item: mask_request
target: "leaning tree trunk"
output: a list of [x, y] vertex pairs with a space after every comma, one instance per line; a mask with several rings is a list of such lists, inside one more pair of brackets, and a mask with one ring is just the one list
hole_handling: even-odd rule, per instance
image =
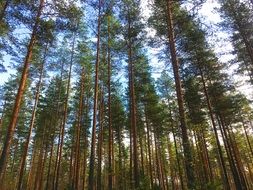
[[179, 65], [176, 53], [175, 41], [173, 25], [172, 0], [167, 0], [167, 7], [168, 17], [167, 21], [168, 23], [168, 33], [170, 52], [173, 70], [176, 88], [177, 100], [178, 101], [179, 115], [181, 127], [182, 137], [183, 146], [185, 163], [187, 179], [187, 185], [189, 189], [194, 189], [195, 185], [195, 180], [193, 163], [191, 149], [187, 132], [187, 128], [186, 123], [184, 105], [183, 98], [181, 81], [179, 73]]
[[8, 157], [12, 140], [16, 126], [20, 108], [21, 103], [23, 95], [25, 90], [26, 82], [28, 77], [29, 65], [32, 58], [32, 51], [36, 40], [36, 36], [40, 20], [40, 17], [42, 13], [44, 2], [44, 0], [40, 0], [40, 2], [35, 20], [35, 25], [34, 23], [33, 29], [30, 40], [27, 50], [27, 54], [25, 58], [24, 65], [20, 82], [18, 91], [17, 93], [13, 111], [10, 123], [8, 127], [7, 135], [4, 144], [0, 159], [0, 188], [4, 180], [3, 179], [7, 162]]

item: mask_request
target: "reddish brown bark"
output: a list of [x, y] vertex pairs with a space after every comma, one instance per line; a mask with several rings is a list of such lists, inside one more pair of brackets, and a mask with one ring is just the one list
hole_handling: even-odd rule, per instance
[[206, 84], [204, 77], [203, 71], [202, 70], [200, 66], [199, 67], [200, 74], [201, 78], [201, 81], [203, 86], [203, 90], [205, 95], [207, 105], [209, 113], [209, 114], [211, 121], [215, 136], [215, 138], [218, 150], [219, 160], [221, 165], [221, 169], [223, 174], [223, 180], [224, 188], [229, 189], [230, 189], [229, 181], [224, 159], [220, 142], [217, 129], [215, 122], [214, 116], [211, 103], [207, 89]]
[[131, 19], [130, 13], [128, 13], [128, 38], [128, 59], [129, 77], [129, 81], [130, 101], [130, 105], [131, 113], [130, 111], [131, 117], [131, 133], [132, 137], [133, 159], [133, 168], [134, 182], [135, 188], [138, 188], [139, 186], [139, 174], [138, 157], [137, 138], [136, 118], [136, 99], [135, 95], [134, 78], [134, 66], [133, 62], [132, 45], [133, 41], [132, 43], [131, 32], [132, 32]]
[[108, 117], [109, 135], [108, 147], [109, 164], [108, 185], [108, 189], [111, 190], [113, 189], [113, 177], [114, 173], [113, 156], [114, 158], [113, 151], [113, 132], [112, 127], [111, 108], [111, 49], [110, 45], [111, 41], [110, 36], [110, 14], [108, 17], [108, 26], [107, 30], [108, 34], [108, 40], [107, 55], [108, 73]]
[[153, 177], [152, 162], [152, 157], [151, 152], [150, 148], [151, 149], [150, 134], [150, 127], [148, 121], [146, 110], [146, 107], [145, 110], [145, 119], [147, 134], [148, 151], [148, 153], [149, 162], [148, 162], [149, 167], [150, 183], [151, 189], [153, 189]]
[[79, 108], [78, 112], [77, 123], [76, 145], [75, 162], [75, 166], [74, 164], [75, 170], [75, 178], [74, 189], [79, 189], [80, 171], [80, 138], [81, 126], [83, 111], [83, 103], [84, 85], [84, 77], [85, 79], [84, 72], [84, 67], [82, 67], [81, 78], [81, 84], [79, 102]]
[[38, 103], [39, 99], [40, 91], [42, 82], [44, 67], [45, 61], [47, 54], [47, 47], [46, 45], [45, 50], [44, 56], [40, 70], [39, 76], [39, 80], [37, 84], [37, 87], [35, 96], [35, 100], [33, 108], [32, 115], [30, 123], [28, 135], [26, 140], [22, 157], [20, 165], [20, 169], [18, 177], [18, 184], [17, 188], [18, 190], [22, 189], [22, 183], [24, 171], [25, 166], [25, 162], [27, 158], [28, 151], [29, 145], [31, 138], [32, 132], [34, 125], [37, 108]]
[[100, 96], [100, 100], [99, 117], [99, 127], [98, 144], [98, 161], [97, 178], [97, 190], [101, 190], [102, 188], [102, 169], [103, 153], [103, 149], [104, 131], [103, 121], [104, 119], [104, 104], [103, 91], [101, 88]]
[[175, 41], [174, 32], [173, 15], [172, 11], [173, 7], [173, 3], [171, 0], [167, 0], [167, 12], [168, 20], [167, 18], [168, 32], [168, 36], [170, 51], [172, 65], [173, 69], [174, 77], [176, 87], [177, 101], [178, 101], [179, 117], [181, 126], [180, 126], [182, 134], [182, 139], [184, 154], [185, 165], [186, 169], [187, 181], [187, 185], [189, 189], [194, 189], [195, 187], [195, 182], [194, 171], [193, 162], [190, 145], [188, 136], [187, 132], [187, 128], [185, 116], [184, 102], [183, 99], [182, 88], [181, 81], [179, 73], [179, 65], [176, 53]]
[[30, 41], [27, 48], [27, 53], [25, 59], [22, 73], [21, 78], [19, 85], [18, 91], [16, 97], [14, 106], [10, 123], [8, 127], [8, 129], [6, 137], [0, 159], [0, 188], [4, 180], [3, 179], [7, 162], [8, 157], [12, 141], [12, 140], [16, 126], [18, 117], [23, 95], [25, 90], [26, 82], [28, 77], [29, 65], [32, 58], [32, 51], [36, 40], [36, 36], [40, 20], [40, 16], [41, 16], [44, 4], [44, 0], [40, 0], [40, 2], [35, 20], [35, 24], [34, 24], [31, 36]]

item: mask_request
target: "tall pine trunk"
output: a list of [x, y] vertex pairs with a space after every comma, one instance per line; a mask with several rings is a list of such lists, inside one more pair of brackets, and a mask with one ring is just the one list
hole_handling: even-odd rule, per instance
[[60, 173], [61, 169], [62, 153], [64, 141], [65, 127], [67, 119], [68, 113], [68, 105], [70, 89], [71, 79], [73, 63], [74, 53], [75, 43], [76, 37], [76, 33], [74, 33], [73, 36], [73, 38], [71, 50], [71, 54], [69, 70], [68, 76], [67, 87], [67, 91], [65, 99], [64, 108], [63, 120], [60, 129], [60, 141], [59, 154], [57, 160], [58, 160], [57, 163], [56, 177], [55, 186], [55, 190], [58, 190], [59, 182]]
[[27, 48], [27, 52], [24, 63], [21, 79], [19, 85], [18, 91], [16, 97], [14, 107], [11, 118], [6, 137], [0, 159], [0, 188], [4, 180], [3, 179], [10, 149], [12, 141], [12, 140], [16, 126], [20, 108], [21, 103], [25, 89], [26, 83], [28, 77], [29, 65], [31, 61], [32, 57], [33, 46], [34, 46], [36, 39], [37, 32], [40, 20], [40, 16], [41, 16], [44, 4], [44, 0], [40, 0], [40, 2], [35, 20], [35, 24], [34, 24], [31, 36], [30, 41]]
[[98, 154], [98, 161], [97, 178], [97, 190], [101, 190], [102, 188], [102, 169], [103, 153], [103, 149], [104, 131], [103, 121], [104, 119], [104, 104], [103, 91], [101, 87], [100, 93], [100, 97], [99, 114], [99, 129], [98, 142], [98, 146], [97, 150]]
[[45, 61], [47, 54], [47, 46], [46, 44], [44, 56], [40, 70], [39, 76], [39, 80], [37, 84], [37, 87], [35, 96], [35, 100], [33, 108], [32, 115], [30, 123], [28, 135], [26, 140], [22, 157], [20, 165], [20, 169], [18, 177], [18, 184], [17, 189], [20, 190], [22, 189], [22, 183], [24, 171], [25, 166], [25, 162], [27, 158], [28, 150], [34, 124], [36, 115], [37, 107], [39, 99], [40, 92], [42, 81], [43, 76], [44, 66], [46, 59]]
[[100, 57], [99, 59], [100, 53], [100, 39], [101, 21], [102, 2], [102, 0], [99, 0], [99, 5], [98, 9], [99, 9], [98, 13], [97, 30], [97, 48], [96, 57], [95, 76], [94, 97], [93, 116], [92, 132], [91, 143], [90, 159], [89, 168], [89, 173], [88, 188], [89, 190], [93, 190], [95, 187], [94, 173], [95, 159], [95, 152], [96, 136], [96, 132], [97, 114], [97, 109], [98, 97], [98, 93], [99, 71], [99, 67]]
[[53, 156], [54, 146], [54, 138], [52, 138], [51, 146], [50, 153], [49, 161], [48, 168], [47, 176], [46, 183], [46, 189], [49, 189], [50, 187], [50, 178], [52, 163]]
[[133, 167], [134, 183], [135, 188], [138, 188], [139, 186], [139, 173], [138, 158], [137, 139], [136, 119], [136, 100], [135, 96], [134, 77], [134, 66], [133, 59], [132, 44], [131, 31], [132, 33], [131, 22], [131, 17], [129, 12], [128, 15], [128, 43], [128, 61], [129, 77], [129, 81], [130, 101], [130, 107], [131, 111], [130, 112], [131, 122], [131, 126], [132, 144], [133, 163]]
[[75, 166], [75, 178], [74, 189], [79, 189], [80, 171], [80, 135], [82, 123], [83, 107], [83, 102], [84, 84], [84, 77], [85, 79], [84, 72], [84, 67], [82, 67], [81, 76], [81, 85], [80, 83], [81, 88], [80, 92], [79, 103], [78, 117], [77, 122], [77, 131], [76, 146], [75, 163], [74, 168]]
[[179, 73], [179, 65], [176, 53], [175, 40], [174, 33], [173, 18], [173, 14], [172, 12], [173, 8], [172, 4], [173, 5], [171, 0], [167, 0], [167, 12], [168, 20], [167, 18], [168, 28], [168, 33], [170, 52], [173, 70], [175, 83], [176, 87], [176, 91], [178, 104], [180, 123], [181, 125], [182, 138], [184, 154], [184, 158], [186, 171], [187, 179], [187, 185], [189, 189], [194, 189], [195, 185], [195, 180], [193, 163], [191, 149], [187, 132], [187, 129], [185, 115], [184, 103], [183, 98], [181, 81]]
[[145, 113], [145, 119], [147, 134], [148, 151], [148, 164], [149, 168], [150, 182], [150, 186], [152, 190], [154, 185], [153, 183], [154, 183], [153, 177], [152, 162], [151, 148], [150, 135], [150, 127], [149, 122], [147, 116], [146, 105], [144, 109], [145, 110], [144, 115]]
[[[57, 109], [56, 113], [57, 119], [59, 116], [60, 125], [59, 129], [60, 128], [61, 128], [61, 125], [62, 119], [60, 115], [61, 98], [62, 88], [63, 77], [64, 67], [64, 62], [61, 62], [61, 67], [60, 78], [59, 85], [58, 83], [59, 90], [57, 102]], [[53, 189], [55, 188], [56, 174], [57, 169], [58, 159], [60, 144], [60, 140], [61, 136], [60, 129], [59, 130], [57, 145], [56, 154], [55, 162], [52, 178], [52, 185]]]
[[107, 49], [108, 75], [108, 121], [109, 131], [108, 150], [109, 167], [108, 185], [108, 189], [111, 190], [113, 189], [113, 177], [114, 173], [113, 158], [113, 132], [112, 127], [111, 108], [111, 58], [110, 39], [110, 14], [108, 17], [108, 29], [107, 27], [108, 36], [107, 45], [108, 45]]
[[203, 89], [205, 96], [208, 109], [209, 113], [209, 114], [211, 121], [215, 136], [215, 138], [218, 150], [219, 160], [221, 164], [222, 168], [221, 168], [223, 176], [223, 180], [224, 188], [228, 190], [229, 189], [230, 189], [229, 181], [227, 171], [225, 164], [224, 156], [223, 155], [221, 146], [218, 134], [217, 128], [215, 122], [213, 111], [211, 103], [207, 89], [206, 84], [204, 77], [203, 71], [202, 70], [199, 64], [199, 70], [201, 78], [202, 86], [203, 84]]

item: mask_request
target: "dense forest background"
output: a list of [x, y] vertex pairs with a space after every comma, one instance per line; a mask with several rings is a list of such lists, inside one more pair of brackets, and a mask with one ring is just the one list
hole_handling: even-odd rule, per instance
[[[253, 114], [252, 105], [253, 65], [253, 0], [221, 0], [213, 1], [195, 0], [189, 1], [153, 0], [147, 1], [131, 0], [0, 0], [0, 80], [5, 80], [0, 87], [0, 190], [24, 189], [45, 190], [81, 189], [98, 190], [104, 189], [115, 190], [139, 189], [176, 190], [253, 189]], [[212, 26], [201, 14], [202, 6], [217, 4], [214, 14], [218, 15], [221, 20]], [[242, 93], [240, 85], [247, 86], [247, 90]], [[226, 41], [222, 41], [222, 35], [226, 35]], [[11, 74], [6, 80], [6, 71]], [[238, 80], [233, 80], [234, 75]]]

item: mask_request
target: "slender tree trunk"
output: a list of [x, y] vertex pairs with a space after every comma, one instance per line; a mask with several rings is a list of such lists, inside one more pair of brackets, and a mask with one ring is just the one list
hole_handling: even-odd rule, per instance
[[37, 84], [37, 87], [35, 96], [35, 100], [33, 108], [32, 115], [30, 123], [28, 135], [25, 144], [23, 154], [20, 165], [20, 169], [18, 177], [18, 184], [17, 189], [20, 190], [22, 189], [22, 183], [24, 171], [25, 166], [25, 162], [27, 158], [28, 151], [29, 145], [31, 138], [32, 132], [34, 125], [36, 115], [37, 107], [39, 99], [40, 92], [42, 81], [43, 76], [44, 66], [46, 59], [45, 61], [47, 54], [47, 50], [48, 48], [46, 44], [44, 56], [40, 70], [39, 76], [39, 80]]
[[[84, 150], [83, 163], [83, 180], [82, 189], [86, 189], [86, 150]], [[86, 142], [85, 143], [86, 145]]]
[[99, 66], [100, 58], [99, 60], [100, 48], [100, 42], [101, 18], [102, 4], [102, 0], [99, 0], [99, 8], [97, 26], [97, 45], [96, 60], [95, 77], [94, 98], [93, 117], [92, 131], [91, 144], [90, 158], [89, 169], [89, 173], [88, 190], [93, 190], [95, 187], [94, 173], [95, 159], [95, 151], [96, 135], [96, 131], [97, 115], [97, 111], [98, 93], [98, 88], [99, 76], [98, 74], [99, 70]]
[[232, 150], [232, 152], [234, 156], [236, 165], [237, 165], [237, 169], [240, 176], [241, 183], [242, 183], [245, 189], [248, 189], [248, 184], [245, 172], [244, 167], [241, 160], [241, 156], [239, 151], [238, 148], [234, 134], [230, 125], [230, 130], [228, 127], [228, 135], [230, 142]]
[[229, 181], [224, 159], [220, 142], [215, 121], [211, 104], [208, 92], [207, 91], [206, 83], [204, 77], [203, 72], [199, 64], [199, 69], [204, 92], [206, 100], [209, 113], [209, 115], [211, 119], [212, 126], [214, 131], [216, 142], [218, 150], [219, 159], [222, 167], [223, 178], [224, 188], [228, 190], [230, 189]]
[[201, 137], [201, 138], [203, 142], [204, 155], [206, 160], [206, 163], [208, 168], [210, 181], [213, 182], [213, 172], [210, 160], [209, 154], [208, 152], [206, 139], [204, 130], [202, 130]]
[[32, 158], [30, 163], [29, 174], [28, 172], [28, 177], [26, 185], [26, 189], [29, 190], [31, 189], [31, 187], [33, 179], [33, 175], [35, 168], [35, 162], [38, 149], [37, 150], [36, 142], [35, 142], [32, 154]]
[[32, 58], [32, 50], [35, 43], [37, 31], [39, 24], [41, 14], [43, 9], [44, 1], [45, 0], [40, 0], [40, 2], [39, 6], [35, 20], [35, 22], [31, 36], [31, 37], [27, 50], [27, 54], [25, 60], [21, 78], [18, 91], [17, 93], [13, 111], [10, 123], [8, 127], [7, 135], [4, 144], [0, 159], [0, 188], [2, 186], [6, 166], [9, 153], [12, 141], [12, 140], [16, 126], [20, 108], [21, 103], [25, 89], [27, 78], [28, 77], [29, 65]]
[[108, 118], [109, 134], [108, 149], [109, 169], [108, 185], [108, 189], [111, 190], [113, 189], [113, 180], [114, 170], [113, 161], [112, 161], [114, 156], [113, 153], [113, 132], [112, 127], [111, 108], [111, 50], [110, 45], [111, 41], [110, 36], [110, 14], [108, 17], [108, 27], [107, 29], [108, 37], [107, 41], [108, 45], [107, 50], [108, 74]]
[[173, 123], [172, 124], [172, 132], [174, 144], [175, 151], [176, 153], [176, 157], [178, 170], [180, 181], [181, 189], [184, 190], [185, 190], [185, 187], [184, 182], [183, 173], [180, 162], [179, 157], [178, 149], [177, 144], [175, 133]]
[[164, 148], [161, 144], [160, 146], [160, 142], [158, 142], [158, 148], [159, 146], [158, 152], [160, 169], [161, 173], [162, 185], [162, 189], [166, 190], [166, 185], [165, 181], [166, 183], [165, 176], [166, 178], [165, 174], [165, 170], [163, 164], [163, 155], [161, 153], [161, 149], [165, 149]]
[[[130, 179], [130, 188], [133, 189], [134, 187], [134, 181], [133, 166], [133, 145], [132, 132], [131, 125], [130, 128], [129, 135], [130, 141], [130, 145], [129, 149], [130, 153], [130, 158], [129, 163], [130, 161], [130, 166], [129, 171], [130, 169], [129, 173], [130, 171], [130, 177], [129, 175]], [[130, 110], [130, 116], [131, 114], [131, 108]]]
[[[41, 146], [41, 148], [38, 159], [39, 159], [38, 161], [36, 175], [35, 175], [34, 190], [38, 190], [39, 186], [40, 177], [42, 168], [43, 156], [43, 149]], [[43, 142], [42, 145], [43, 147]]]
[[44, 186], [44, 172], [47, 159], [47, 154], [48, 156], [47, 152], [48, 154], [48, 143], [47, 143], [43, 157], [43, 160], [41, 169], [40, 174], [39, 185], [38, 190], [42, 190]]
[[201, 151], [201, 146], [199, 140], [196, 136], [196, 132], [194, 131], [193, 131], [193, 136], [194, 140], [196, 143], [196, 155], [194, 155], [194, 158], [197, 174], [198, 177], [197, 178], [198, 183], [201, 184], [202, 187], [203, 185], [208, 183], [208, 179], [206, 171], [206, 168], [204, 162], [203, 155]]
[[54, 138], [52, 138], [51, 147], [50, 151], [50, 155], [48, 167], [47, 177], [46, 184], [46, 188], [44, 189], [50, 189], [50, 178], [52, 163], [53, 156], [54, 146]]
[[249, 139], [249, 135], [248, 135], [244, 120], [243, 119], [242, 117], [242, 121], [244, 133], [249, 147], [251, 154], [251, 158], [253, 155], [253, 151], [252, 146]]
[[[84, 151], [83, 162], [83, 189], [86, 189], [86, 177], [87, 161], [87, 147], [88, 143], [87, 134], [87, 130], [84, 126], [84, 149], [83, 153]], [[87, 97], [86, 100], [86, 112], [85, 110], [86, 118], [90, 117], [89, 116], [89, 97]]]
[[58, 161], [56, 173], [55, 190], [58, 190], [59, 183], [59, 179], [61, 166], [62, 157], [62, 153], [64, 141], [65, 127], [67, 119], [68, 113], [68, 103], [70, 88], [71, 81], [72, 69], [73, 64], [74, 52], [76, 37], [76, 33], [74, 33], [73, 36], [72, 46], [71, 53], [70, 64], [68, 76], [67, 89], [67, 90], [64, 107], [64, 112], [63, 119], [60, 130], [61, 137], [60, 140], [59, 154], [57, 160], [58, 158]]
[[[75, 147], [76, 142], [75, 141], [76, 135], [75, 133], [73, 140], [72, 145], [70, 149], [71, 153], [70, 152], [70, 157], [69, 172], [69, 185], [70, 183], [73, 189], [76, 187], [74, 187], [75, 183], [75, 176], [74, 178], [75, 170], [75, 166], [73, 166], [73, 162], [75, 161], [74, 157]], [[77, 129], [73, 130], [76, 132]]]
[[102, 188], [102, 161], [103, 149], [104, 131], [103, 127], [104, 111], [104, 101], [102, 89], [101, 87], [100, 100], [99, 118], [99, 127], [98, 144], [98, 163], [97, 180], [97, 190], [101, 190]]
[[[171, 189], [173, 190], [177, 189], [177, 186], [175, 184], [175, 179], [174, 166], [174, 162], [172, 149], [172, 145], [170, 141], [169, 134], [167, 137], [168, 150], [169, 156], [170, 175], [171, 181]], [[169, 186], [168, 189], [170, 189]]]
[[218, 119], [219, 124], [220, 128], [220, 129], [222, 136], [224, 144], [228, 158], [228, 159], [232, 173], [233, 175], [232, 174], [235, 184], [236, 188], [238, 189], [242, 189], [242, 185], [240, 180], [240, 176], [239, 176], [237, 168], [235, 164], [234, 158], [232, 152], [230, 142], [229, 143], [227, 132], [224, 126], [221, 122], [219, 118]]
[[154, 135], [154, 139], [155, 153], [155, 161], [156, 165], [155, 163], [157, 174], [159, 186], [160, 189], [162, 189], [162, 184], [161, 173], [159, 160], [158, 155], [158, 148], [159, 148], [157, 144], [157, 138], [155, 134]]
[[84, 77], [85, 79], [84, 72], [84, 67], [82, 67], [81, 78], [81, 87], [79, 101], [78, 119], [77, 120], [77, 131], [76, 146], [75, 163], [75, 184], [74, 189], [78, 190], [79, 188], [80, 171], [79, 167], [80, 169], [80, 134], [82, 122], [83, 108], [83, 102], [84, 84]]
[[128, 57], [129, 77], [129, 81], [130, 87], [129, 85], [130, 95], [131, 104], [130, 102], [131, 110], [131, 127], [133, 152], [133, 166], [134, 178], [134, 182], [135, 188], [138, 188], [139, 186], [139, 176], [138, 157], [137, 138], [136, 118], [136, 100], [135, 96], [134, 77], [134, 69], [133, 60], [132, 49], [132, 45], [131, 30], [132, 32], [131, 25], [131, 17], [129, 12], [128, 15]]
[[118, 145], [118, 152], [119, 150], [118, 158], [118, 162], [119, 174], [117, 182], [118, 182], [118, 187], [116, 188], [120, 189], [124, 189], [123, 180], [124, 179], [123, 176], [123, 168], [122, 164], [123, 166], [122, 153], [122, 147], [121, 136], [122, 136], [120, 127], [119, 125], [117, 129]]
[[153, 183], [153, 176], [152, 163], [152, 159], [151, 152], [150, 147], [151, 149], [150, 136], [150, 127], [148, 121], [146, 109], [146, 106], [145, 108], [145, 119], [147, 134], [148, 151], [149, 163], [149, 172], [151, 185], [151, 189], [153, 189], [154, 184]]
[[183, 99], [181, 82], [179, 72], [179, 65], [176, 53], [173, 24], [172, 2], [171, 0], [167, 0], [167, 4], [168, 20], [167, 18], [168, 26], [168, 34], [170, 50], [172, 64], [174, 76], [176, 87], [176, 91], [178, 104], [179, 112], [180, 123], [181, 125], [182, 137], [184, 153], [185, 165], [186, 169], [187, 181], [187, 185], [189, 189], [194, 189], [195, 185], [194, 169], [193, 164], [191, 149], [187, 132], [187, 129], [185, 117], [184, 103]]
[[59, 119], [60, 124], [59, 125], [59, 130], [57, 146], [56, 153], [55, 163], [52, 177], [53, 181], [52, 179], [52, 186], [54, 190], [55, 187], [56, 175], [58, 163], [59, 150], [60, 146], [60, 141], [61, 135], [60, 131], [61, 129], [61, 125], [62, 119], [60, 115], [61, 115], [60, 112], [60, 108], [61, 104], [60, 106], [61, 100], [62, 86], [63, 75], [64, 69], [63, 71], [64, 66], [64, 62], [61, 63], [61, 67], [60, 80], [58, 86], [59, 86], [59, 90], [57, 102], [57, 112], [56, 114]]
[[145, 173], [144, 164], [144, 159], [143, 144], [143, 136], [142, 135], [138, 136], [141, 138], [139, 138], [140, 146], [140, 150], [141, 164], [141, 173], [143, 177]]

